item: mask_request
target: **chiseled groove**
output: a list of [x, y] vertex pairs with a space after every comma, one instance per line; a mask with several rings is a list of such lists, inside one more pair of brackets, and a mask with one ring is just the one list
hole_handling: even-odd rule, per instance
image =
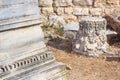
[[10, 72], [14, 70], [21, 69], [19, 68], [24, 68], [28, 66], [33, 65], [36, 63], [40, 62], [45, 61], [48, 59], [52, 58], [52, 54], [50, 53], [46, 53], [48, 52], [41, 54], [32, 56], [21, 60], [16, 62], [12, 64], [6, 65], [0, 68], [0, 70], [3, 72], [0, 73], [0, 77], [3, 73], [4, 76], [4, 72], [5, 74]]

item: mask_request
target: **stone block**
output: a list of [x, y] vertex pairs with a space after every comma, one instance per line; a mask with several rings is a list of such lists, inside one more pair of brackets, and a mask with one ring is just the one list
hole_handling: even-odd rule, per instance
[[[39, 16], [40, 18], [39, 12], [39, 8], [35, 6], [39, 3], [35, 0], [33, 1], [34, 0], [27, 1], [29, 0], [24, 0], [26, 1], [22, 0], [18, 1], [12, 0], [11, 1], [7, 0], [0, 0], [0, 8], [1, 6], [0, 11], [0, 16], [1, 14], [0, 19], [0, 31], [3, 30], [11, 29], [12, 27], [12, 29], [15, 28], [21, 27], [21, 25], [25, 26], [28, 25], [40, 23], [40, 19]], [[11, 24], [12, 23], [14, 22], [16, 24]], [[12, 25], [6, 25], [9, 24], [10, 24]], [[3, 5], [8, 5], [6, 6]], [[27, 4], [27, 8], [26, 6]], [[14, 5], [15, 4], [17, 5]], [[11, 5], [13, 6], [10, 6]], [[34, 20], [36, 21], [33, 21]], [[24, 22], [25, 21], [27, 22]], [[26, 23], [28, 24], [25, 24]]]
[[84, 17], [86, 18], [82, 18], [79, 24], [79, 29], [76, 36], [76, 39], [74, 39], [73, 44], [73, 50], [78, 53], [80, 53], [84, 55], [91, 56], [100, 56], [100, 55], [105, 53], [106, 50], [107, 52], [108, 46], [107, 42], [106, 29], [106, 24], [107, 24], [105, 19], [104, 18], [90, 17]]
[[64, 14], [64, 8], [63, 7], [60, 7], [56, 8], [56, 11], [57, 15], [61, 15]]
[[70, 14], [65, 14], [67, 15], [62, 15], [64, 18], [65, 22], [68, 22], [66, 23], [70, 22], [74, 22], [78, 21], [77, 16]]
[[65, 20], [64, 20], [63, 16], [54, 15], [50, 15], [49, 18], [50, 25], [53, 25], [55, 27], [59, 27], [60, 24], [60, 27], [63, 27], [61, 26], [65, 24]]
[[104, 5], [105, 3], [106, 5], [106, 1], [102, 0], [94, 0], [94, 5], [92, 6], [97, 7], [103, 7]]
[[52, 52], [48, 51], [44, 41], [44, 34], [40, 26], [41, 22], [38, 5], [38, 0], [0, 0], [0, 43], [0, 80], [66, 80], [66, 68], [64, 64], [56, 61], [55, 60], [53, 55]]
[[79, 30], [79, 23], [77, 22], [70, 22], [68, 23], [64, 25], [63, 24], [64, 31], [63, 35], [65, 38], [72, 39], [70, 40], [76, 39], [76, 35], [78, 30]]
[[54, 0], [53, 5], [55, 7], [60, 7], [67, 6], [71, 6], [72, 4], [72, 0]]
[[79, 16], [79, 15], [84, 16], [85, 15], [89, 15], [89, 9], [87, 8], [74, 8], [73, 10], [73, 14]]
[[106, 8], [104, 11], [105, 14], [110, 14], [114, 12], [115, 8]]
[[93, 2], [93, 0], [73, 0], [73, 4], [76, 6], [92, 6]]
[[46, 14], [42, 14], [40, 15], [42, 23], [42, 24], [46, 24], [46, 23], [48, 20], [49, 14], [47, 17]]
[[66, 7], [65, 10], [65, 14], [72, 14], [73, 12], [73, 8], [71, 7]]
[[106, 0], [106, 3], [112, 5], [119, 5], [120, 0]]
[[39, 0], [39, 6], [42, 7], [52, 7], [53, 1], [54, 0]]
[[47, 15], [54, 12], [53, 7], [43, 7], [42, 9], [42, 13]]
[[100, 8], [91, 8], [90, 11], [91, 15], [96, 16], [100, 16], [102, 13], [102, 9]]

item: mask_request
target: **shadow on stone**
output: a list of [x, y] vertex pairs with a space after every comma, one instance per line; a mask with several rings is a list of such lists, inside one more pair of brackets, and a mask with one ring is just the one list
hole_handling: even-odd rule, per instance
[[120, 48], [120, 35], [114, 34], [110, 35], [107, 36], [109, 45], [114, 46]]

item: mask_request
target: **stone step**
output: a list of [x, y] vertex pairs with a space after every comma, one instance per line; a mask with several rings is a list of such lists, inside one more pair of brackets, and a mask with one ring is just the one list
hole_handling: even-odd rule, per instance
[[1, 79], [4, 80], [56, 80], [60, 78], [63, 78], [63, 80], [66, 80], [66, 77], [65, 79], [67, 71], [64, 69], [66, 69], [64, 65], [64, 64], [53, 61], [51, 62], [49, 62], [44, 64], [44, 63], [41, 65], [39, 65], [39, 64], [34, 67], [31, 68], [33, 69], [25, 69], [28, 71], [24, 71], [24, 69], [13, 74], [11, 73], [10, 75], [2, 77]]

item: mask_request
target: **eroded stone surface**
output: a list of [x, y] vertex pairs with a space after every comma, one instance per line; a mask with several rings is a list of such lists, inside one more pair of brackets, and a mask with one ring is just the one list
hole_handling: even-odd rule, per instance
[[73, 49], [74, 51], [85, 55], [92, 56], [99, 56], [99, 55], [104, 53], [103, 50], [106, 50], [108, 47], [106, 33], [106, 20], [102, 18], [86, 17], [87, 18], [83, 18], [80, 22], [79, 24], [80, 24], [78, 34], [77, 32], [77, 36], [74, 42], [73, 43]]
[[77, 16], [69, 14], [65, 14], [67, 15], [63, 15], [65, 22], [69, 23], [76, 22], [78, 21]]
[[46, 7], [52, 7], [53, 1], [54, 0], [39, 0], [39, 6]]
[[62, 27], [64, 28], [64, 33], [63, 33], [65, 38], [72, 39], [70, 40], [76, 39], [76, 35], [78, 30], [79, 30], [79, 23], [77, 22], [73, 22], [71, 23], [66, 24]]
[[[42, 13], [45, 15], [48, 15], [54, 12], [53, 7], [43, 7], [42, 9]], [[48, 16], [46, 16], [46, 17], [47, 17]]]
[[109, 5], [113, 4], [111, 5], [115, 4], [113, 5], [118, 5], [120, 1], [120, 0], [106, 0], [107, 4], [111, 4]]
[[89, 9], [87, 8], [74, 8], [73, 13], [75, 15], [79, 15], [84, 16], [85, 15], [89, 15]]
[[60, 27], [58, 26], [62, 27], [63, 24], [64, 26], [65, 22], [65, 21], [62, 16], [52, 15], [48, 17], [50, 18], [49, 19], [50, 25], [53, 25], [53, 27]]
[[65, 14], [72, 14], [73, 12], [73, 8], [72, 7], [68, 7], [66, 8], [65, 9]]
[[73, 0], [73, 4], [77, 6], [92, 6], [93, 2], [93, 0]]
[[72, 5], [72, 0], [54, 0], [54, 2], [53, 6], [56, 7], [64, 6], [68, 6]]
[[66, 15], [68, 14], [72, 17], [76, 16], [79, 20], [79, 17], [90, 16], [99, 17], [97, 16], [101, 17], [100, 16], [102, 17], [105, 16], [106, 13], [109, 14], [113, 13], [116, 8], [120, 9], [119, 6], [120, 8], [120, 0], [39, 0], [39, 5], [40, 9], [42, 8], [44, 10], [42, 14], [44, 14], [42, 15], [46, 14], [46, 10], [48, 12], [52, 12], [52, 14], [47, 13], [50, 15], [51, 15], [55, 14], [60, 15], [64, 17], [65, 21], [69, 22], [73, 22], [75, 20], [66, 20], [68, 19]]
[[104, 4], [106, 4], [106, 1], [102, 0], [94, 0], [94, 7], [104, 7]]
[[64, 14], [64, 8], [60, 7], [55, 9], [57, 10], [56, 11], [57, 15], [61, 15]]
[[102, 9], [100, 8], [92, 8], [91, 10], [90, 8], [90, 13], [94, 16], [100, 16], [102, 13]]

